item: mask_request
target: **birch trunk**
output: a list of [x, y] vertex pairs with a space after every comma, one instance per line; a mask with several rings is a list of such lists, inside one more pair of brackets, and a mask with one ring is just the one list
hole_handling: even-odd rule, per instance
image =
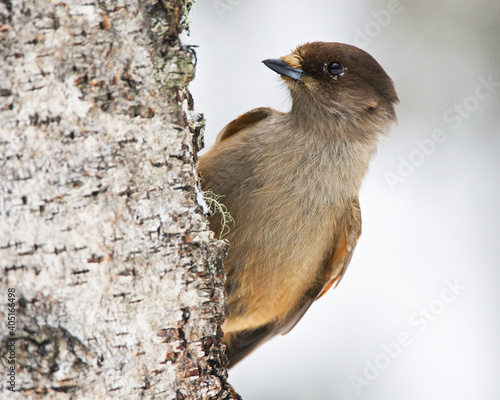
[[1, 399], [87, 399], [122, 398], [202, 399], [235, 397], [226, 381], [225, 358], [220, 340], [224, 301], [222, 257], [227, 245], [212, 239], [197, 201], [199, 194], [194, 164], [199, 131], [186, 115], [191, 102], [186, 86], [194, 74], [194, 52], [180, 44], [178, 35], [185, 26], [188, 4], [181, 0], [155, 1], [126, 0], [38, 1], [1, 1], [0, 6], [0, 321]]

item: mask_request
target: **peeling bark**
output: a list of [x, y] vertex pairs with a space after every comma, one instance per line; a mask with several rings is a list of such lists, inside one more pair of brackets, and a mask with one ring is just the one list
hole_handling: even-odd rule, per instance
[[[3, 378], [14, 365], [15, 392], [9, 391], [9, 379], [0, 379], [1, 398], [27, 399], [142, 398], [186, 399], [237, 398], [226, 380], [225, 359], [220, 339], [224, 302], [222, 257], [227, 249], [225, 243], [213, 240], [197, 202], [198, 184], [194, 167], [199, 131], [186, 115], [192, 103], [186, 86], [194, 75], [194, 52], [180, 43], [177, 35], [184, 29], [189, 5], [179, 0], [164, 1], [100, 0], [50, 2], [40, 1], [21, 2], [5, 1], [0, 4], [0, 356]], [[8, 320], [14, 314], [15, 324]]]

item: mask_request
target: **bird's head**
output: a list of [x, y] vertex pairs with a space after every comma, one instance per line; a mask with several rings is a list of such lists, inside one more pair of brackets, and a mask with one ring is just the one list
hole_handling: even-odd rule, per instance
[[303, 109], [307, 112], [313, 109], [318, 109], [323, 114], [338, 118], [361, 120], [365, 117], [372, 120], [389, 123], [396, 120], [394, 105], [399, 101], [392, 81], [376, 60], [366, 52], [356, 47], [341, 43], [313, 42], [299, 46], [290, 54], [278, 59], [269, 59], [262, 61], [266, 66], [279, 73], [289, 87], [293, 103], [292, 109]]

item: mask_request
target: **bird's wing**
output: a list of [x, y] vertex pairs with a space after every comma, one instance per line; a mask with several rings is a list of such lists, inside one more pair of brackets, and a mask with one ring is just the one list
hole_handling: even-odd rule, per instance
[[325, 269], [324, 285], [316, 288], [305, 296], [298, 310], [290, 317], [281, 330], [282, 335], [288, 333], [299, 321], [314, 301], [321, 297], [335, 284], [335, 288], [339, 284], [349, 264], [356, 245], [361, 233], [361, 213], [358, 199], [356, 198], [351, 202], [342, 222], [338, 227], [339, 230], [331, 259]]
[[241, 115], [237, 118], [225, 126], [218, 135], [216, 139], [216, 143], [224, 141], [240, 132], [245, 129], [268, 117], [273, 114], [281, 114], [281, 113], [271, 108], [267, 107], [260, 107], [247, 112]]

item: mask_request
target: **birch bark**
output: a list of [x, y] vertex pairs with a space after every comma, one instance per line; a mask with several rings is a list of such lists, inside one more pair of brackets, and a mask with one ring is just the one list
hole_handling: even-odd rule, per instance
[[0, 5], [0, 322], [1, 397], [17, 399], [86, 399], [125, 398], [206, 399], [231, 397], [220, 339], [224, 299], [222, 258], [227, 245], [211, 238], [197, 200], [200, 196], [194, 166], [200, 129], [186, 116], [192, 102], [186, 86], [194, 75], [194, 53], [178, 41], [190, 4], [180, 0], [99, 0], [36, 1], [2, 1]]

